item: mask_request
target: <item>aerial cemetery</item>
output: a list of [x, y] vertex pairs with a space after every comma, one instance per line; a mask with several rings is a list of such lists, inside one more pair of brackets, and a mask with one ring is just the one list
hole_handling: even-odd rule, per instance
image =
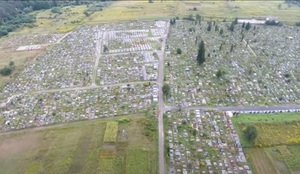
[[129, 53], [114, 55], [103, 55], [99, 62], [99, 66], [97, 70], [97, 84], [100, 85], [108, 84], [123, 83], [141, 81], [145, 81], [156, 80], [158, 75], [157, 69], [158, 65], [158, 58], [156, 53], [148, 52], [140, 52], [136, 53]]
[[[117, 24], [106, 24], [95, 26], [83, 26], [72, 32], [65, 35], [42, 55], [39, 55], [33, 63], [25, 68], [14, 81], [6, 85], [0, 94], [1, 98], [1, 108], [0, 117], [3, 122], [1, 126], [1, 131], [5, 131], [15, 129], [86, 119], [90, 119], [138, 113], [144, 112], [149, 109], [154, 107], [158, 101], [158, 87], [156, 83], [158, 72], [158, 54], [155, 52], [161, 48], [161, 37], [164, 32], [167, 21], [153, 21], [151, 22], [141, 22]], [[24, 45], [22, 39], [20, 39], [20, 45]]]
[[[300, 92], [299, 85], [300, 81], [299, 70], [299, 61], [300, 39], [300, 33], [299, 29], [291, 26], [277, 26], [241, 24], [235, 23], [226, 23], [190, 21], [176, 21], [171, 27], [169, 36], [166, 47], [165, 70], [165, 81], [170, 84], [172, 92], [168, 100], [168, 105], [194, 106], [197, 105], [230, 106], [235, 105], [271, 105], [273, 104], [300, 103]], [[200, 65], [196, 63], [198, 46], [202, 40], [205, 45], [205, 62]]]
[[13, 97], [6, 105], [6, 106], [0, 114], [1, 119], [5, 120], [3, 125], [0, 126], [2, 132], [4, 131], [35, 126], [39, 126], [56, 123], [73, 121], [86, 119], [90, 119], [110, 117], [118, 115], [123, 115], [144, 112], [153, 105], [151, 92], [153, 91], [152, 86], [145, 87], [142, 83], [137, 85], [109, 86], [93, 89], [67, 91], [63, 91], [44, 93], [26, 94]]
[[169, 173], [248, 173], [248, 174], [252, 173], [248, 164], [238, 136], [234, 128], [230, 117], [231, 115], [223, 112], [196, 110], [190, 110], [192, 111], [176, 112], [167, 112], [165, 121], [166, 150], [167, 157], [169, 160]]

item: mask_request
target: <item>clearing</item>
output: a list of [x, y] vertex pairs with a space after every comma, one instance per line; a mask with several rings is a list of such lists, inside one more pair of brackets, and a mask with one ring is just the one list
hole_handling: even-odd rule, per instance
[[[0, 137], [0, 163], [1, 173], [56, 173], [100, 173], [123, 173], [138, 170], [148, 173], [156, 173], [157, 169], [157, 153], [155, 139], [152, 142], [153, 137], [148, 137], [144, 135], [145, 129], [144, 125], [147, 124], [150, 118], [147, 119], [144, 115], [132, 115], [131, 116], [103, 119], [99, 120], [76, 122], [68, 124], [58, 125], [40, 128], [29, 129], [1, 134]], [[107, 125], [117, 128], [117, 140], [114, 142], [104, 142], [105, 135], [107, 132]], [[153, 133], [155, 136], [157, 133]]]

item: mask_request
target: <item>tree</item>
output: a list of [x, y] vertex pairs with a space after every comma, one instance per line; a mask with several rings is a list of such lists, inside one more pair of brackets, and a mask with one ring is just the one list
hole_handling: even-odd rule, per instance
[[246, 30], [249, 30], [251, 27], [250, 23], [248, 22], [245, 27]]
[[223, 33], [223, 29], [221, 28], [219, 33], [220, 33], [221, 36]]
[[182, 52], [180, 48], [177, 48], [176, 52], [177, 54], [181, 54]]
[[215, 25], [215, 31], [219, 31], [218, 25]]
[[198, 14], [196, 14], [196, 19], [197, 21], [201, 21], [201, 16]]
[[216, 74], [216, 77], [219, 79], [226, 73], [222, 70], [220, 69], [219, 69]]
[[196, 19], [199, 23], [200, 26], [201, 24], [201, 16], [198, 14], [196, 14]]
[[244, 21], [242, 24], [242, 28], [244, 28], [246, 24], [245, 23]]
[[211, 24], [209, 24], [207, 30], [207, 31], [211, 31]]
[[238, 24], [238, 18], [235, 18], [234, 22], [233, 20], [234, 24], [234, 25]]
[[11, 67], [6, 66], [0, 70], [0, 72], [3, 76], [7, 76], [11, 74], [12, 72], [12, 71]]
[[104, 53], [109, 51], [108, 47], [105, 45], [103, 45], [103, 51]]
[[234, 45], [231, 45], [230, 53], [231, 52], [232, 52], [234, 48]]
[[10, 67], [14, 67], [14, 61], [10, 61], [9, 64]]
[[233, 32], [234, 31], [234, 27], [235, 25], [234, 21], [233, 21], [230, 26], [229, 29], [229, 30]]
[[169, 85], [168, 84], [164, 84], [162, 88], [163, 93], [167, 98], [170, 94], [170, 91], [171, 89]]
[[256, 138], [258, 134], [255, 126], [253, 125], [248, 125], [245, 130], [244, 133], [245, 136], [248, 141], [253, 142]]
[[197, 59], [198, 65], [202, 65], [205, 61], [205, 45], [203, 41], [203, 39], [199, 45]]

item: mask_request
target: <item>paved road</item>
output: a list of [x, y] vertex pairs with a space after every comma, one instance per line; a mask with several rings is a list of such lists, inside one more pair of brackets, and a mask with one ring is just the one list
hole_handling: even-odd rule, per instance
[[167, 111], [176, 110], [192, 110], [199, 109], [208, 110], [212, 110], [231, 111], [263, 111], [282, 110], [293, 110], [300, 109], [300, 105], [292, 104], [288, 104], [290, 105], [285, 105], [267, 106], [235, 106], [219, 107], [201, 106], [182, 107], [174, 106], [165, 106], [165, 110]]
[[159, 174], [164, 174], [165, 172], [165, 167], [164, 148], [164, 136], [163, 121], [164, 107], [163, 94], [162, 89], [164, 78], [164, 58], [166, 41], [168, 36], [169, 28], [169, 22], [167, 22], [166, 31], [164, 36], [163, 39], [161, 51], [157, 53], [159, 57], [159, 65], [158, 69], [159, 73], [158, 77], [159, 93], [159, 103], [158, 101], [159, 109], [158, 123], [159, 143]]

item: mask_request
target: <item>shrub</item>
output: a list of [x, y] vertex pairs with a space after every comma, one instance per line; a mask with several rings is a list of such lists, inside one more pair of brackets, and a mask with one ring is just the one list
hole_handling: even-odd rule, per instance
[[8, 33], [9, 32], [5, 29], [0, 29], [0, 37], [3, 36], [7, 35]]
[[6, 66], [0, 70], [0, 73], [5, 76], [7, 76], [11, 74], [12, 72], [12, 71], [11, 67]]
[[181, 54], [182, 52], [183, 51], [179, 48], [177, 48], [176, 52], [177, 54]]

